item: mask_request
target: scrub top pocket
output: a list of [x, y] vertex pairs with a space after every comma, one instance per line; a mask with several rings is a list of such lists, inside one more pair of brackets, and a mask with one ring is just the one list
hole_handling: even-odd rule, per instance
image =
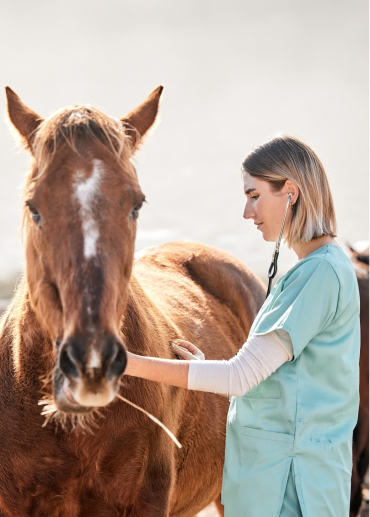
[[254, 438], [258, 438], [264, 440], [275, 441], [284, 443], [289, 444], [293, 444], [294, 440], [294, 435], [290, 434], [277, 432], [269, 431], [248, 427], [242, 427], [242, 436], [248, 436]]
[[277, 455], [279, 458], [282, 453], [287, 456], [291, 456], [293, 452], [294, 435], [269, 431], [247, 427], [243, 427], [241, 431], [241, 458], [243, 469], [257, 471], [262, 467], [261, 462], [266, 454], [270, 457]]
[[225, 507], [225, 517], [259, 517], [263, 515], [278, 517], [282, 504], [290, 468], [293, 458], [294, 435], [264, 430], [250, 427], [242, 426], [239, 430], [238, 447], [233, 447], [232, 443], [227, 443], [227, 450], [226, 454], [222, 495]]

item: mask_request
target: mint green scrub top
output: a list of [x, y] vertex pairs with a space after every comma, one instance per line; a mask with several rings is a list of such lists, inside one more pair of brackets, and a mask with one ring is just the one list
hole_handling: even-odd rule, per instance
[[289, 473], [293, 473], [300, 506], [304, 517], [348, 517], [349, 511], [352, 464], [352, 433], [357, 420], [359, 401], [359, 364], [360, 334], [358, 285], [351, 261], [340, 247], [329, 245], [320, 248], [298, 262], [276, 284], [254, 321], [249, 335], [263, 335], [282, 328], [290, 335], [294, 353], [292, 361], [285, 363], [267, 379], [241, 397], [232, 397], [227, 420], [226, 446], [222, 493], [222, 501], [225, 507], [225, 517], [276, 517], [280, 515]]

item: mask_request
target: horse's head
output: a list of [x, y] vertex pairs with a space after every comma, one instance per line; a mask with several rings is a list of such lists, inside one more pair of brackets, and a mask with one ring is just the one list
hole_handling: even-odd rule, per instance
[[105, 406], [115, 397], [121, 376], [126, 366], [126, 352], [118, 330], [128, 297], [128, 285], [132, 267], [138, 213], [145, 198], [140, 188], [134, 167], [130, 160], [141, 139], [152, 126], [156, 118], [162, 87], [158, 87], [144, 103], [120, 120], [112, 119], [92, 107], [78, 106], [67, 108], [44, 120], [24, 105], [16, 94], [7, 87], [8, 112], [10, 119], [33, 158], [32, 167], [26, 181], [24, 214], [26, 274], [31, 304], [38, 318], [56, 345], [56, 366], [54, 376], [54, 401], [58, 409], [66, 412], [83, 413], [94, 407]]

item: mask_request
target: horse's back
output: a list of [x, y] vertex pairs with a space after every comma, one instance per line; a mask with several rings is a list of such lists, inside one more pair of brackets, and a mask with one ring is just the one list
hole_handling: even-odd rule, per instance
[[254, 273], [245, 266], [241, 261], [219, 249], [201, 244], [185, 242], [176, 242], [143, 249], [135, 255], [134, 273], [145, 288], [152, 294], [160, 304], [159, 298], [167, 298], [173, 305], [183, 298], [190, 305], [196, 295], [195, 290], [202, 293], [204, 300], [199, 299], [197, 303], [202, 305], [204, 310], [208, 310], [207, 301], [213, 299], [214, 305], [218, 304], [222, 309], [223, 313], [228, 313], [237, 320], [245, 335], [247, 335], [255, 317], [263, 303], [265, 289], [263, 284]]

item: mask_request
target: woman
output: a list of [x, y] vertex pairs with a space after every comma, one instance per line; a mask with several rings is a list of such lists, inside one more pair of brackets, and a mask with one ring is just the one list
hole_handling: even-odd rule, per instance
[[202, 352], [191, 343], [179, 340], [172, 348], [185, 361], [173, 361], [128, 355], [127, 374], [190, 389], [207, 391], [232, 396], [228, 415], [222, 497], [226, 517], [261, 516], [348, 517], [352, 463], [352, 432], [357, 419], [358, 405], [358, 372], [360, 339], [358, 287], [352, 264], [335, 240], [336, 226], [334, 207], [328, 181], [322, 165], [315, 153], [305, 144], [293, 137], [279, 136], [258, 147], [247, 156], [242, 165], [245, 193], [247, 197], [244, 218], [252, 220], [266, 241], [277, 241], [285, 219], [283, 238], [296, 254], [298, 261], [275, 285], [254, 321], [248, 339], [236, 356], [228, 361], [205, 361]]

